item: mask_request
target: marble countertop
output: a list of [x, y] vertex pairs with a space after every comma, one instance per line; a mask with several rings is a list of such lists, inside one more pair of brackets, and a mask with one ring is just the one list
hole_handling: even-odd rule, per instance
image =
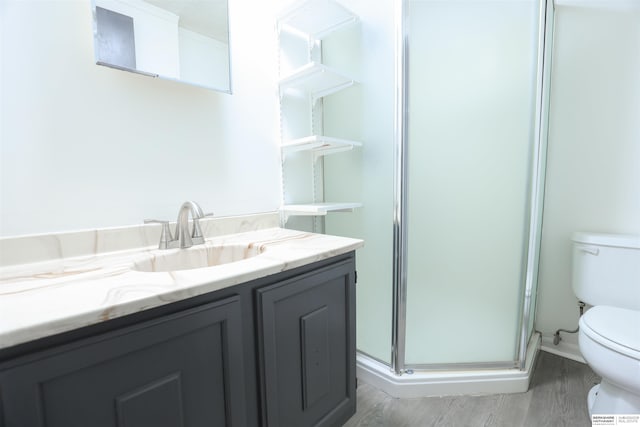
[[166, 304], [288, 270], [355, 250], [363, 245], [362, 240], [288, 230], [276, 227], [208, 238], [205, 245], [209, 247], [222, 245], [248, 248], [260, 254], [238, 261], [209, 267], [163, 272], [142, 272], [133, 269], [134, 264], [143, 265], [150, 260], [181, 249], [161, 251], [154, 246], [7, 266], [0, 268], [0, 349]]

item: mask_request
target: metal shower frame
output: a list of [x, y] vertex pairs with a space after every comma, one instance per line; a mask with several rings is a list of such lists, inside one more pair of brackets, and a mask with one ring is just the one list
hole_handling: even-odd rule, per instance
[[470, 363], [414, 364], [405, 364], [407, 295], [407, 236], [408, 170], [407, 163], [409, 118], [407, 114], [409, 94], [409, 50], [410, 42], [407, 23], [408, 0], [395, 0], [395, 97], [396, 113], [394, 123], [395, 144], [394, 163], [393, 261], [393, 295], [391, 368], [398, 376], [409, 370], [492, 369], [525, 369], [527, 349], [530, 336], [529, 326], [533, 317], [533, 292], [537, 279], [541, 232], [547, 145], [549, 82], [554, 21], [554, 9], [553, 0], [540, 0], [538, 15], [538, 42], [536, 82], [536, 91], [531, 178], [529, 186], [528, 215], [526, 227], [528, 234], [528, 243], [523, 258], [524, 271], [522, 279], [524, 286], [521, 303], [519, 333], [516, 350], [512, 361]]

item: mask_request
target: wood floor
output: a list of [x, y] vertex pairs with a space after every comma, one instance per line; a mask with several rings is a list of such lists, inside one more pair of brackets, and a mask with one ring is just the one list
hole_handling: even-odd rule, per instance
[[371, 386], [360, 382], [357, 391], [357, 412], [344, 427], [424, 427], [428, 426], [447, 427], [474, 427], [478, 426], [497, 427], [591, 427], [586, 404], [588, 390], [600, 380], [587, 365], [576, 362], [544, 352], [540, 352], [531, 382], [530, 389], [526, 393], [478, 396], [437, 397], [410, 399], [400, 399], [394, 398]]

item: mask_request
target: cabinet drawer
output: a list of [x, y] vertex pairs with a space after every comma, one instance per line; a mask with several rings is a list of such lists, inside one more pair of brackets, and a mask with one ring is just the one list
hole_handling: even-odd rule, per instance
[[239, 296], [234, 296], [222, 300], [27, 356], [11, 364], [9, 368], [0, 371], [0, 426], [5, 427], [117, 427], [159, 427], [246, 426], [241, 306]]

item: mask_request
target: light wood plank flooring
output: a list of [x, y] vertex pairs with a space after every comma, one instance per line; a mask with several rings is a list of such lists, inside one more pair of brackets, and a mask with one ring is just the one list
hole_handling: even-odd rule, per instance
[[360, 382], [357, 391], [357, 412], [344, 427], [425, 427], [429, 426], [446, 427], [474, 427], [478, 426], [497, 427], [589, 427], [591, 424], [586, 405], [587, 394], [592, 385], [600, 381], [596, 374], [586, 365], [544, 352], [539, 353], [529, 391], [525, 393], [477, 396], [435, 397], [411, 399], [400, 399], [394, 398], [371, 386]]

